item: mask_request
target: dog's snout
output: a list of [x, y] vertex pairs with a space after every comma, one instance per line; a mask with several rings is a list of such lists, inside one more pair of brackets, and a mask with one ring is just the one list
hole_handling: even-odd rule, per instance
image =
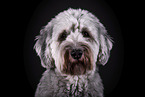
[[73, 58], [77, 60], [80, 59], [83, 53], [84, 52], [80, 49], [73, 49], [71, 52], [72, 59]]

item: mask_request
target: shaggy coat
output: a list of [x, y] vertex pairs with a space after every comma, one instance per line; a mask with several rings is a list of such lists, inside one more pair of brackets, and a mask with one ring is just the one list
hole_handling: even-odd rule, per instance
[[58, 73], [54, 72], [56, 71], [51, 69], [50, 70], [46, 70], [43, 74], [43, 77], [41, 79], [39, 84], [38, 85], [35, 96], [38, 97], [103, 97], [103, 87], [100, 76], [99, 76], [98, 72], [94, 73], [94, 76], [85, 76], [85, 79], [84, 76], [74, 76], [69, 78], [71, 78], [71, 82], [66, 76], [62, 76]]

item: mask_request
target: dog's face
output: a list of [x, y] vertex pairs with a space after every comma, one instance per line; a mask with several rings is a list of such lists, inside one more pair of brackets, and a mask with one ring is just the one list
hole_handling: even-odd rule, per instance
[[34, 47], [35, 47], [36, 51], [40, 57], [42, 64], [43, 67], [50, 68], [57, 68], [58, 71], [63, 74], [74, 75], [80, 75], [93, 73], [96, 69], [96, 63], [102, 64], [105, 65], [108, 60], [110, 51], [112, 47], [112, 43], [110, 37], [108, 36], [104, 26], [102, 25], [96, 17], [87, 11], [78, 9], [79, 10], [69, 9], [66, 11], [62, 12], [59, 14], [46, 25], [45, 28], [41, 30], [40, 35], [36, 38], [38, 39]]

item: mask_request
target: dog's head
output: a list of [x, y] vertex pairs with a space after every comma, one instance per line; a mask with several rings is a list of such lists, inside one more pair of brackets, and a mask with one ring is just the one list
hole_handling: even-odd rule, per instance
[[40, 31], [40, 35], [36, 37], [37, 41], [34, 47], [41, 60], [42, 66], [46, 68], [57, 68], [57, 69], [60, 73], [72, 75], [82, 75], [88, 73], [94, 72], [96, 67], [96, 64], [100, 64], [105, 65], [107, 62], [109, 57], [110, 51], [112, 48], [112, 44], [111, 40], [106, 31], [105, 28], [94, 15], [85, 10], [77, 9], [78, 10], [73, 9], [69, 9], [66, 11], [62, 12], [59, 14], [53, 19]]

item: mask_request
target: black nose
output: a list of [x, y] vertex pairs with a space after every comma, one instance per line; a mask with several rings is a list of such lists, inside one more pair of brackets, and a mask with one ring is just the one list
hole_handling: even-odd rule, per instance
[[72, 59], [73, 58], [78, 60], [79, 59], [80, 59], [83, 53], [83, 51], [79, 49], [73, 49], [71, 52]]

